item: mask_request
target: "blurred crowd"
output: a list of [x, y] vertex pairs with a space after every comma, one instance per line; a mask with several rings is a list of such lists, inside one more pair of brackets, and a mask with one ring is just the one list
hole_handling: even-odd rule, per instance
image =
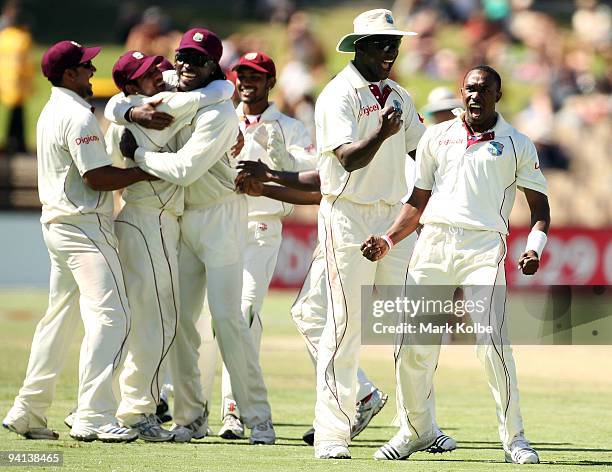
[[[552, 217], [555, 225], [612, 226], [612, 205], [610, 195], [612, 184], [612, 159], [607, 152], [611, 148], [612, 74], [612, 10], [608, 2], [595, 0], [570, 0], [566, 2], [523, 0], [396, 0], [392, 7], [397, 22], [405, 29], [419, 33], [403, 49], [394, 70], [396, 78], [411, 91], [410, 76], [416, 74], [426, 77], [433, 86], [460, 82], [462, 71], [476, 64], [487, 63], [500, 71], [505, 82], [514, 85], [504, 89], [507, 103], [529, 97], [523, 109], [508, 118], [536, 143], [552, 196]], [[244, 7], [259, 19], [282, 25], [284, 30], [283, 57], [274, 57], [280, 67], [275, 100], [281, 111], [302, 120], [314, 135], [314, 106], [317, 91], [330, 77], [330, 44], [335, 42], [340, 33], [320, 31], [308, 13], [299, 10], [295, 0], [253, 0]], [[146, 54], [160, 54], [172, 59], [181, 30], [159, 6], [139, 10], [133, 2], [124, 2], [118, 23], [126, 49], [140, 50]], [[269, 51], [271, 47], [261, 36], [235, 32], [224, 39], [224, 54], [220, 64], [228, 70], [237, 58], [250, 51]], [[528, 224], [528, 210], [519, 198], [513, 217], [515, 223]], [[431, 123], [434, 117], [424, 109], [424, 113]], [[333, 36], [333, 41], [325, 41], [328, 35]]]
[[[460, 0], [452, 1], [396, 0], [394, 10], [407, 28], [419, 33], [399, 66], [404, 74], [420, 72], [434, 79], [455, 80], [468, 66], [485, 62], [499, 70], [504, 78], [535, 88], [527, 105], [512, 119], [517, 128], [531, 137], [536, 144], [552, 195], [552, 218], [555, 225], [603, 226], [612, 224], [612, 205], [609, 198], [612, 185], [612, 160], [606, 151], [612, 143], [610, 132], [612, 104], [612, 78], [611, 59], [612, 11], [609, 5], [595, 0], [575, 0], [570, 25], [562, 27], [552, 14], [539, 10], [532, 0]], [[448, 25], [457, 25], [462, 40], [460, 49], [438, 47], [438, 41]], [[514, 222], [528, 224], [528, 210], [524, 204], [514, 211]]]

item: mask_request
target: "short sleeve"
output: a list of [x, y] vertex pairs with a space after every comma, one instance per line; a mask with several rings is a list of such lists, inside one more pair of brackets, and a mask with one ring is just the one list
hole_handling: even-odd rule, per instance
[[416, 149], [418, 144], [426, 129], [418, 113], [410, 96], [406, 94], [409, 106], [403, 118], [404, 122], [406, 152], [409, 153]]
[[114, 167], [125, 168], [126, 166], [124, 157], [121, 152], [119, 146], [120, 139], [124, 128], [112, 122], [107, 129], [105, 136], [106, 151]]
[[530, 139], [524, 137], [524, 144], [517, 154], [517, 186], [520, 188], [527, 188], [541, 193], [547, 195], [547, 184], [544, 176], [541, 170], [535, 146]]
[[311, 136], [301, 121], [296, 120], [293, 124], [290, 140], [287, 144], [287, 150], [292, 155], [294, 163], [293, 170], [300, 171], [310, 170], [315, 168], [317, 159], [316, 149]]
[[329, 152], [334, 150], [343, 144], [352, 143], [358, 139], [357, 114], [348, 95], [339, 91], [335, 88], [327, 88], [319, 97], [316, 103], [315, 112], [315, 118], [317, 138], [317, 142], [319, 153]]
[[432, 128], [429, 128], [422, 137], [418, 143], [416, 150], [415, 183], [413, 186], [424, 190], [432, 190], [434, 183], [434, 174], [437, 167], [434, 154], [431, 151], [430, 141], [432, 136]]
[[111, 160], [106, 152], [105, 144], [102, 132], [94, 115], [88, 111], [81, 113], [75, 114], [72, 118], [67, 128], [67, 133], [66, 137], [71, 156], [81, 176], [91, 170], [101, 167], [112, 165]]

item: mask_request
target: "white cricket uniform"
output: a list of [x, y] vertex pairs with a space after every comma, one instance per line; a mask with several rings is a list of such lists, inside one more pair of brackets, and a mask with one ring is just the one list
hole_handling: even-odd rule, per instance
[[[291, 314], [298, 330], [304, 339], [313, 364], [316, 367], [320, 339], [326, 324], [328, 312], [327, 295], [327, 284], [325, 276], [326, 259], [321, 244], [318, 244], [313, 253], [313, 258], [303, 284], [291, 308]], [[357, 371], [357, 390], [356, 399], [361, 400], [377, 389], [360, 367]]]
[[106, 153], [103, 134], [87, 102], [71, 90], [52, 86], [50, 99], [41, 112], [37, 125], [38, 184], [42, 210], [41, 220], [43, 235], [51, 260], [49, 303], [46, 313], [38, 324], [34, 335], [25, 381], [8, 416], [28, 414], [30, 428], [46, 426], [46, 412], [53, 399], [56, 382], [69, 350], [80, 316], [85, 330], [80, 352], [78, 402], [74, 427], [98, 427], [115, 421], [117, 401], [113, 393], [113, 380], [123, 362], [130, 325], [130, 314], [112, 221], [113, 204], [111, 192], [94, 191], [83, 182], [83, 174], [94, 169], [112, 165]]
[[[506, 449], [514, 438], [523, 436], [523, 425], [519, 407], [516, 371], [511, 348], [507, 336], [504, 310], [506, 297], [504, 263], [507, 251], [508, 218], [513, 205], [517, 188], [527, 188], [546, 194], [546, 182], [540, 170], [535, 147], [528, 137], [520, 133], [498, 115], [492, 139], [468, 145], [468, 133], [460, 117], [430, 127], [418, 145], [415, 187], [433, 191], [421, 219], [424, 225], [411, 260], [407, 280], [408, 297], [412, 286], [449, 285], [452, 291], [456, 285], [465, 285], [465, 300], [489, 300], [489, 309], [471, 313], [472, 321], [493, 326], [493, 333], [477, 335], [477, 355], [483, 363], [496, 404], [500, 438]], [[439, 354], [440, 345], [425, 345], [417, 341], [405, 343], [399, 338], [396, 350], [396, 369], [402, 405], [401, 428], [407, 438], [426, 434], [431, 430], [432, 420], [426, 404]]]
[[[161, 180], [136, 183], [126, 188], [122, 195], [125, 204], [115, 221], [115, 229], [119, 242], [119, 252], [126, 279], [126, 287], [132, 310], [132, 333], [130, 337], [127, 356], [120, 376], [121, 400], [116, 417], [125, 424], [132, 425], [141, 420], [141, 415], [155, 413], [164, 379], [164, 374], [168, 353], [175, 338], [179, 314], [178, 250], [180, 233], [178, 219], [183, 214], [184, 188], [173, 183]], [[139, 145], [146, 149], [158, 151], [182, 128], [192, 121], [199, 107], [211, 101], [209, 96], [195, 91], [186, 93], [163, 92], [151, 97], [119, 94], [120, 103], [127, 103], [131, 106], [139, 106], [145, 102], [163, 100], [155, 109], [171, 114], [174, 118], [173, 122], [163, 130], [147, 130], [132, 122], [125, 126], [133, 133]], [[118, 161], [126, 167], [138, 166], [134, 161], [123, 157], [119, 148], [119, 143], [124, 127], [111, 122], [106, 135], [107, 150], [114, 162]], [[229, 99], [233, 90], [232, 85], [222, 99]], [[111, 109], [107, 115], [114, 117]]]
[[[261, 310], [275, 268], [282, 237], [282, 218], [291, 213], [294, 205], [264, 197], [247, 197], [248, 209], [248, 226], [244, 256], [244, 265], [241, 310], [250, 327], [258, 357], [260, 349], [263, 328]], [[240, 160], [261, 161], [274, 170], [294, 171], [313, 170], [316, 166], [316, 153], [312, 138], [304, 126], [302, 122], [281, 113], [273, 102], [261, 115], [256, 123], [248, 123], [241, 102], [236, 109], [245, 142], [242, 150], [236, 161]], [[284, 141], [286, 153], [273, 160], [268, 154], [266, 149], [255, 140], [255, 135], [262, 126], [276, 128]], [[240, 418], [240, 413], [233, 398], [228, 372], [224, 368], [222, 384], [222, 418], [230, 412]]]
[[204, 295], [207, 289], [210, 310], [214, 321], [215, 331], [223, 359], [233, 379], [241, 379], [241, 383], [232, 381], [232, 388], [246, 425], [250, 427], [272, 418], [266, 390], [253, 341], [246, 322], [240, 312], [240, 296], [242, 285], [244, 238], [246, 231], [247, 208], [246, 197], [234, 193], [235, 170], [231, 167], [228, 152], [235, 142], [238, 129], [238, 119], [231, 103], [228, 99], [220, 104], [201, 108], [190, 125], [184, 128], [170, 141], [169, 146], [175, 152], [157, 153], [138, 148], [134, 158], [141, 168], [165, 180], [185, 187], [185, 208], [181, 221], [181, 241], [179, 255], [179, 277], [181, 312], [176, 340], [170, 355], [171, 369], [174, 382], [174, 419], [177, 424], [187, 425], [203, 414], [208, 407], [208, 400], [203, 396], [198, 365], [198, 350], [201, 340], [196, 328], [196, 323], [203, 307]]
[[[408, 192], [404, 174], [406, 154], [415, 149], [425, 129], [407, 92], [392, 80], [383, 81], [383, 90], [374, 89], [350, 62], [325, 88], [317, 100], [315, 113], [322, 198], [319, 214], [319, 237], [325, 253], [328, 288], [328, 310], [327, 323], [321, 337], [317, 365], [317, 398], [314, 421], [316, 446], [326, 443], [349, 443], [351, 427], [355, 417], [356, 386], [361, 330], [361, 314], [362, 286], [403, 284], [415, 237], [408, 238], [395, 246], [383, 260], [374, 264], [363, 257], [360, 250], [361, 243], [371, 234], [380, 234], [390, 226], [400, 211], [402, 198]], [[403, 124], [398, 133], [385, 140], [371, 162], [366, 167], [347, 173], [333, 151], [341, 145], [357, 141], [371, 134], [378, 127], [380, 110], [389, 105], [402, 109]]]

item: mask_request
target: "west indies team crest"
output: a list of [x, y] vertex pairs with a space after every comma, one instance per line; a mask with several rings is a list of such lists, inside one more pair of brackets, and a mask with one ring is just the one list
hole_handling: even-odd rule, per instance
[[504, 146], [501, 142], [491, 141], [488, 146], [487, 149], [493, 156], [498, 156], [502, 155], [503, 150]]
[[393, 102], [393, 106], [395, 110], [396, 113], [402, 113], [402, 109], [401, 105], [399, 101], [394, 99]]

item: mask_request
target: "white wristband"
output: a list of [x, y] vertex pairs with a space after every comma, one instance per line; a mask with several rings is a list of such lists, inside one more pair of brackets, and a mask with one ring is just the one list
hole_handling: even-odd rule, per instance
[[392, 247], [393, 249], [394, 244], [390, 237], [388, 235], [384, 234], [380, 236], [388, 245], [390, 250]]
[[547, 240], [547, 235], [543, 231], [537, 230], [531, 230], [531, 232], [529, 233], [525, 249], [525, 252], [532, 250], [541, 258], [543, 250], [546, 244]]

